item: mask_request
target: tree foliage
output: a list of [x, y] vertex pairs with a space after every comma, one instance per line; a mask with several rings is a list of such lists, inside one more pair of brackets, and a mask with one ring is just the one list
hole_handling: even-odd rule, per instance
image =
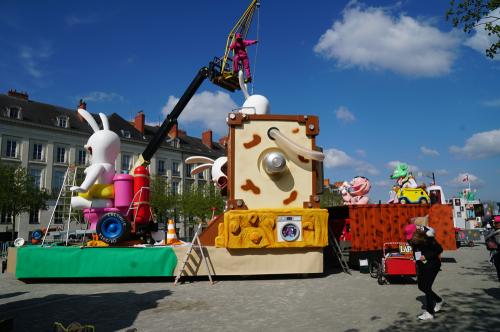
[[159, 220], [164, 220], [170, 217], [175, 217], [174, 214], [179, 214], [186, 223], [194, 220], [192, 219], [205, 220], [210, 218], [212, 214], [212, 208], [216, 208], [216, 213], [222, 213], [224, 206], [224, 201], [218, 190], [210, 183], [195, 186], [185, 187], [181, 194], [173, 193], [167, 180], [161, 176], [152, 177], [150, 185], [151, 191], [150, 203], [154, 213], [156, 214]]
[[342, 196], [338, 190], [330, 189], [331, 188], [326, 188], [321, 195], [320, 202], [320, 207], [322, 208], [326, 208], [336, 206], [344, 205], [343, 201]]
[[462, 1], [450, 0], [450, 8], [446, 14], [446, 19], [451, 21], [454, 27], [462, 27], [465, 33], [471, 33], [478, 28], [483, 27], [487, 34], [496, 38], [496, 42], [495, 40], [486, 51], [486, 55], [491, 58], [495, 57], [500, 46], [500, 27], [498, 23], [500, 19], [499, 15], [496, 15], [494, 11], [500, 7], [500, 0], [460, 0]]
[[48, 208], [46, 203], [49, 198], [49, 194], [39, 189], [35, 185], [33, 177], [29, 175], [26, 169], [21, 167], [16, 168], [4, 165], [0, 163], [0, 210], [13, 217], [13, 227], [12, 232], [15, 233], [15, 219], [19, 214]]
[[173, 209], [177, 207], [178, 201], [178, 196], [172, 193], [170, 186], [168, 182], [165, 177], [161, 176], [154, 176], [151, 178], [150, 189], [150, 203], [153, 210], [153, 213], [157, 216], [158, 220], [166, 220], [172, 213]]

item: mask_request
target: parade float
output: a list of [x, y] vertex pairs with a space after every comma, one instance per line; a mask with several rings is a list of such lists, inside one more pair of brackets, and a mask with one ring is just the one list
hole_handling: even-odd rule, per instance
[[[343, 186], [343, 196], [347, 205], [338, 208], [320, 209], [320, 195], [323, 189], [323, 152], [315, 143], [320, 131], [319, 117], [310, 114], [298, 115], [280, 114], [271, 109], [269, 99], [262, 95], [250, 94], [246, 85], [251, 79], [248, 62], [243, 53], [238, 53], [243, 69], [237, 63], [232, 66], [230, 51], [244, 45], [254, 12], [260, 7], [258, 1], [253, 1], [228, 36], [224, 55], [200, 69], [178, 102], [151, 139], [129, 174], [115, 174], [114, 167], [120, 144], [119, 137], [110, 130], [106, 116], [99, 113], [102, 129], [82, 104], [78, 112], [93, 130], [86, 146], [92, 157], [91, 165], [86, 169], [84, 182], [73, 187], [72, 207], [82, 211], [95, 238], [85, 246], [51, 246], [43, 245], [14, 247], [9, 254], [9, 271], [14, 272], [19, 279], [50, 278], [127, 277], [167, 277], [182, 273], [189, 276], [214, 275], [218, 276], [229, 275], [308, 274], [323, 273], [326, 248], [341, 235], [336, 230], [350, 228], [348, 236], [354, 252], [382, 249], [382, 242], [404, 240], [404, 226], [410, 218], [429, 214], [430, 225], [436, 229], [436, 236], [447, 250], [455, 247], [447, 242], [452, 231], [451, 206], [431, 206], [421, 199], [405, 201], [401, 189], [396, 195], [398, 202], [415, 204], [369, 204], [370, 181], [363, 177], [357, 177]], [[229, 113], [226, 120], [228, 128], [227, 155], [216, 160], [196, 155], [185, 160], [186, 164], [196, 164], [192, 175], [210, 168], [213, 182], [227, 198], [225, 212], [213, 218], [201, 234], [195, 233], [201, 244], [194, 251], [192, 245], [173, 245], [157, 227], [149, 208], [149, 162], [194, 94], [206, 79], [231, 92], [242, 90], [245, 100], [242, 107]], [[392, 175], [404, 186], [410, 177], [403, 167]], [[131, 244], [145, 234], [151, 235], [158, 245]]]

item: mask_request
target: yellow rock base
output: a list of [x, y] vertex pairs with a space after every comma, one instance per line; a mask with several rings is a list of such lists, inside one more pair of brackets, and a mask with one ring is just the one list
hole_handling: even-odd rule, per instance
[[[244, 210], [232, 210], [224, 213], [224, 223], [219, 224], [218, 235], [215, 240], [216, 247], [223, 248], [237, 249], [242, 248], [290, 248], [313, 247], [324, 247], [328, 245], [328, 211], [324, 209], [314, 209], [293, 208], [289, 209], [266, 209]], [[280, 216], [301, 216], [301, 240], [293, 241], [279, 241], [277, 226], [277, 218]]]

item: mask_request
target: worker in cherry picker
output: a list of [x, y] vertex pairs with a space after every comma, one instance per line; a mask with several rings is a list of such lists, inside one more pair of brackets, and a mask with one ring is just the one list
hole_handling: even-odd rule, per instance
[[234, 50], [233, 67], [233, 71], [235, 75], [238, 73], [239, 67], [240, 60], [245, 71], [246, 78], [244, 83], [248, 83], [252, 81], [250, 70], [250, 66], [247, 52], [246, 51], [246, 47], [257, 43], [257, 40], [245, 40], [240, 33], [236, 33], [234, 40], [230, 46], [230, 50]]

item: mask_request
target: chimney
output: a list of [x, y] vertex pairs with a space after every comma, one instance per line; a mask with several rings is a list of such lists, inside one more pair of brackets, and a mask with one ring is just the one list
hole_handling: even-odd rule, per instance
[[224, 137], [219, 138], [219, 144], [225, 147], [227, 144], [228, 140], [228, 136], [222, 136]]
[[86, 105], [87, 107], [86, 101], [85, 103], [83, 99], [80, 99], [78, 109], [80, 108], [86, 110]]
[[10, 89], [8, 92], [8, 96], [17, 98], [25, 100], [28, 100], [28, 93], [26, 92], [19, 92], [15, 90]]
[[169, 137], [173, 139], [177, 138], [178, 136], [178, 126], [177, 124], [178, 123], [174, 124], [172, 128], [170, 130], [168, 134]]
[[142, 134], [144, 134], [145, 124], [145, 115], [143, 111], [141, 111], [137, 113], [134, 120], [134, 127]]
[[331, 179], [327, 178], [323, 180], [323, 186], [326, 187], [330, 187], [330, 180]]
[[209, 129], [209, 130], [203, 132], [202, 135], [202, 143], [206, 146], [211, 149], [213, 148], [212, 137], [212, 130]]

